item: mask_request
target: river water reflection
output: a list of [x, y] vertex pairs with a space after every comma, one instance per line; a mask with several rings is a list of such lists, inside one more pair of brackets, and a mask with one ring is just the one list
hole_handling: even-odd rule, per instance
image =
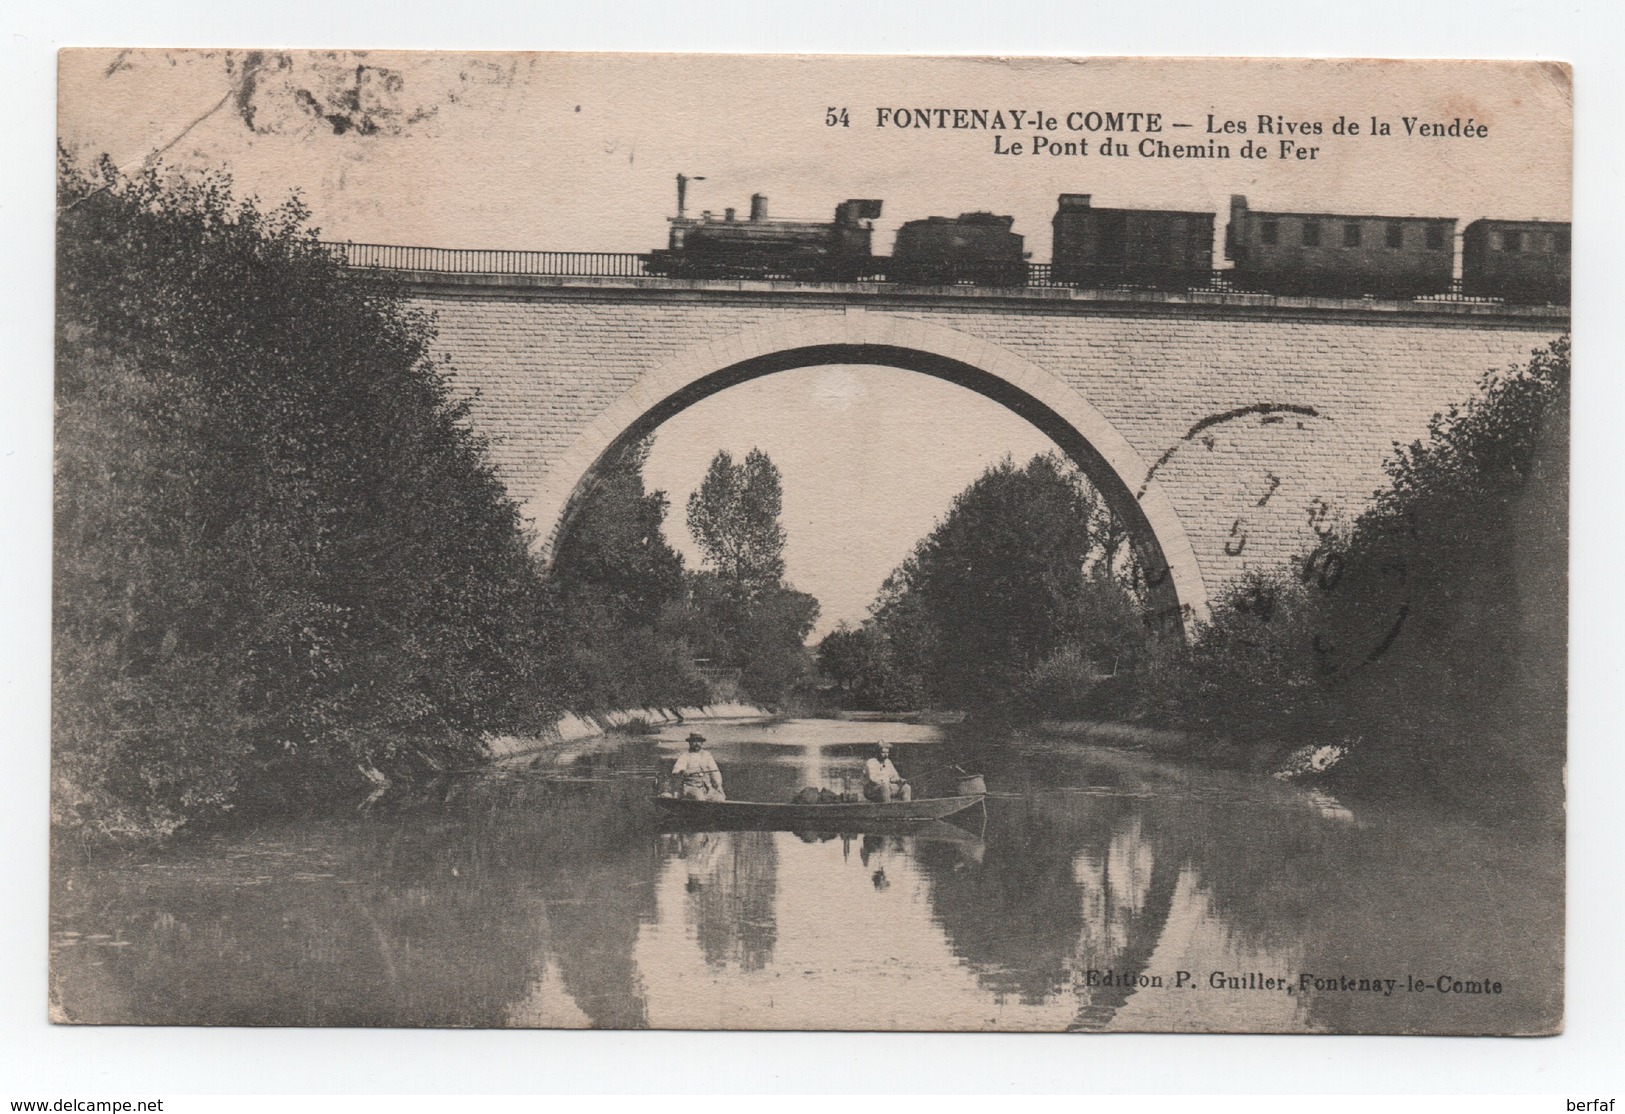
[[[802, 785], [839, 785], [884, 736], [906, 775], [973, 760], [993, 790], [985, 810], [906, 833], [683, 832], [666, 830], [647, 800], [652, 775], [679, 753], [684, 728], [654, 737], [595, 741], [447, 782], [425, 798], [338, 818], [279, 822], [113, 861], [59, 858], [53, 875], [52, 994], [59, 1017], [102, 1023], [919, 1029], [1549, 1032], [1561, 1019], [1562, 849], [1553, 838], [1427, 817], [1423, 810], [1352, 806], [1287, 785], [1169, 765], [1124, 752], [1015, 739], [968, 760], [978, 740], [923, 726], [822, 721], [739, 722], [704, 725], [733, 799], [787, 800]], [[1468, 985], [1500, 983], [1500, 993], [1440, 992], [1441, 974]]]

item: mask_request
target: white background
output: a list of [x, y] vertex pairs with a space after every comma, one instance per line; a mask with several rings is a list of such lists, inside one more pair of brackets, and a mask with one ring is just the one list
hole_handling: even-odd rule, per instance
[[[5, 622], [0, 679], [0, 849], [0, 1098], [259, 1093], [514, 1093], [593, 1090], [815, 1090], [1191, 1092], [1535, 1092], [1587, 1098], [1619, 1092], [1625, 1021], [1618, 943], [1625, 933], [1620, 881], [1622, 772], [1618, 726], [1621, 602], [1620, 416], [1624, 416], [1625, 288], [1610, 258], [1625, 266], [1625, 151], [1620, 5], [1379, 0], [1313, 9], [1303, 4], [964, 2], [887, 3], [809, 0], [782, 10], [768, 3], [627, 2], [598, 8], [514, 2], [280, 3], [250, 10], [213, 0], [48, 5], [37, 0], [1, 16], [0, 196], [4, 405], [0, 407], [0, 606]], [[1555, 1039], [915, 1036], [54, 1028], [45, 1023], [52, 241], [55, 52], [59, 47], [115, 45], [1056, 54], [1161, 54], [1547, 58], [1576, 66], [1575, 343], [1571, 731], [1567, 1034]]]

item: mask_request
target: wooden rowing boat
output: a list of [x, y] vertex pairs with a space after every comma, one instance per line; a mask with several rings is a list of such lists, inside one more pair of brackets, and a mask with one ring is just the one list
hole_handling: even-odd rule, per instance
[[983, 802], [985, 794], [886, 802], [845, 802], [810, 804], [739, 801], [706, 801], [667, 797], [652, 797], [655, 806], [667, 814], [688, 823], [727, 828], [739, 827], [768, 828], [776, 830], [859, 831], [865, 825], [910, 824], [941, 820], [975, 807]]

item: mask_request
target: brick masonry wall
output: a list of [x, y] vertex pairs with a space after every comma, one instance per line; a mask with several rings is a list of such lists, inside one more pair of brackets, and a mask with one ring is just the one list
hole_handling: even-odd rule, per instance
[[[1103, 414], [1149, 465], [1174, 450], [1156, 472], [1189, 538], [1210, 594], [1246, 568], [1273, 566], [1314, 546], [1313, 524], [1352, 518], [1383, 482], [1383, 462], [1395, 445], [1423, 437], [1431, 414], [1472, 396], [1483, 373], [1522, 360], [1568, 327], [1565, 316], [1453, 306], [1427, 313], [1401, 312], [1375, 304], [1316, 302], [1210, 305], [1172, 299], [1117, 304], [1063, 298], [914, 297], [852, 290], [768, 291], [721, 283], [625, 287], [440, 281], [416, 287], [415, 302], [434, 316], [459, 389], [474, 395], [473, 421], [492, 441], [496, 465], [516, 494], [575, 487], [581, 476], [553, 474], [556, 465], [588, 426], [640, 380], [683, 353], [744, 331], [800, 319], [826, 321], [846, 307], [930, 323], [981, 339], [1058, 376]], [[1186, 439], [1193, 426], [1212, 416], [1260, 404], [1314, 409], [1313, 415], [1284, 410], [1219, 422]], [[1144, 476], [1125, 477], [1137, 489]], [[543, 536], [554, 524], [536, 522]]]

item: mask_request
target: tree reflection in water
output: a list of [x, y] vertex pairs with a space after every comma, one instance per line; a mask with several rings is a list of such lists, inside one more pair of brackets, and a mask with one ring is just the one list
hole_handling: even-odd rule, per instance
[[1036, 1005], [1063, 991], [1076, 993], [1097, 1021], [1100, 1009], [1113, 1010], [1129, 992], [1085, 987], [1079, 973], [1088, 969], [1139, 970], [1154, 949], [1166, 920], [1179, 869], [1178, 860], [1156, 854], [1130, 809], [1134, 803], [1102, 796], [1084, 804], [1072, 795], [1052, 794], [995, 802], [989, 806], [985, 857], [979, 866], [927, 843], [916, 852], [932, 881], [932, 911], [957, 955], [966, 961], [989, 989]]
[[734, 965], [744, 972], [760, 971], [771, 962], [776, 938], [777, 850], [770, 832], [687, 832], [666, 836], [667, 849], [683, 861], [689, 919], [707, 964], [716, 967]]
[[654, 882], [661, 865], [652, 827], [634, 821], [636, 810], [605, 810], [601, 793], [579, 791], [586, 786], [569, 786], [577, 792], [555, 795], [544, 832], [539, 832], [536, 847], [537, 883], [545, 898], [550, 927], [547, 944], [556, 957], [564, 987], [596, 1028], [635, 1028], [649, 1025], [644, 997], [633, 954], [640, 924], [654, 914]]
[[[53, 1002], [67, 1018], [94, 1023], [228, 1025], [364, 1025], [499, 1026], [514, 1023], [549, 961], [590, 1025], [632, 1028], [648, 1024], [642, 990], [631, 953], [640, 922], [651, 915], [660, 854], [651, 821], [632, 808], [647, 781], [554, 781], [509, 769], [452, 783], [445, 797], [404, 803], [395, 811], [338, 820], [285, 822], [232, 836], [193, 840], [138, 860], [56, 864], [52, 915], [58, 941], [52, 964]], [[99, 952], [73, 943], [93, 933], [126, 945]]]

